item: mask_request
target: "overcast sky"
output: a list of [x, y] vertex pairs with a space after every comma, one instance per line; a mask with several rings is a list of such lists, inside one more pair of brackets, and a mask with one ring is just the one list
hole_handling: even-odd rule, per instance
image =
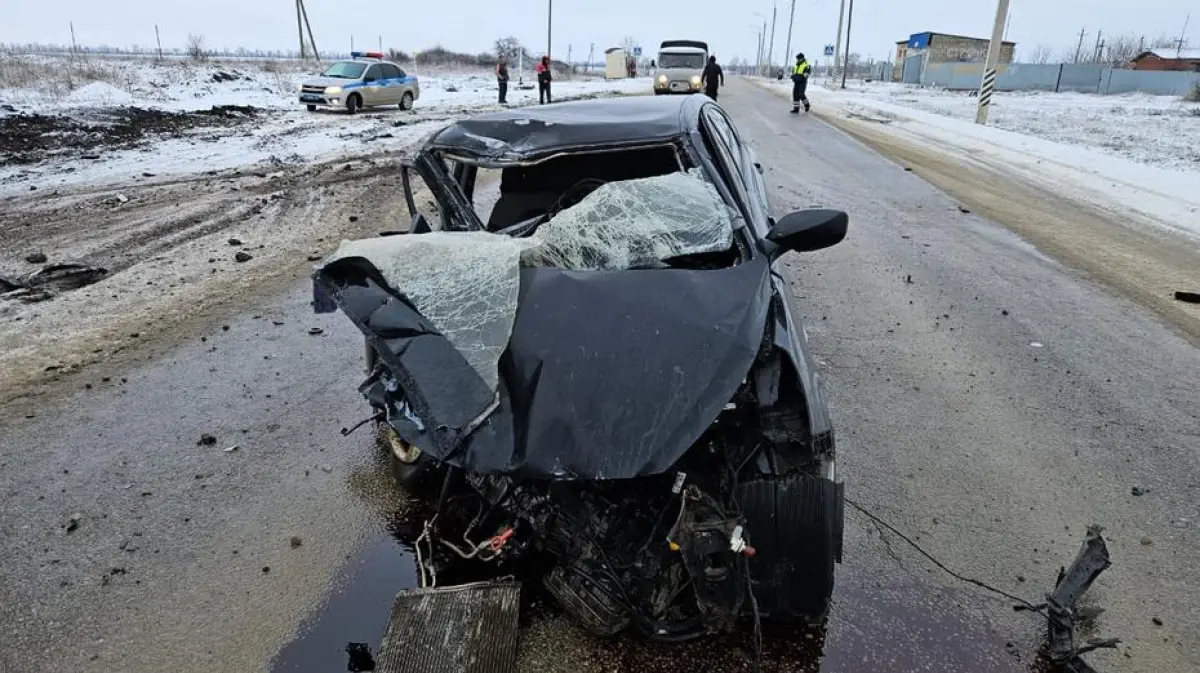
[[[164, 46], [183, 46], [189, 31], [205, 35], [209, 47], [296, 49], [297, 35], [293, 0], [206, 0], [199, 2], [159, 0], [0, 0], [0, 43], [69, 43], [69, 22], [73, 22], [80, 44], [154, 45], [154, 24], [160, 27]], [[440, 43], [450, 49], [474, 52], [489, 50], [497, 37], [513, 34], [538, 53], [546, 50], [546, 4], [537, 2], [485, 2], [481, 0], [395, 1], [387, 0], [305, 0], [318, 48], [348, 50], [352, 34], [359, 49], [376, 45], [381, 34], [385, 46], [413, 51]], [[702, 39], [724, 63], [736, 56], [752, 59], [756, 49], [756, 27], [764, 20], [754, 13], [766, 14], [770, 32], [771, 0], [668, 0], [554, 0], [553, 45], [555, 58], [566, 58], [569, 44], [573, 60], [585, 59], [592, 42], [598, 52], [631, 36], [650, 53], [662, 39]], [[1009, 38], [1027, 53], [1038, 44], [1052, 45], [1056, 55], [1074, 47], [1081, 28], [1088, 32], [1083, 42], [1094, 46], [1097, 31], [1146, 35], [1148, 40], [1163, 34], [1178, 38], [1189, 10], [1198, 10], [1187, 30], [1191, 46], [1200, 46], [1200, 3], [1195, 0], [1011, 0]], [[988, 37], [996, 11], [994, 0], [856, 0], [851, 50], [880, 60], [911, 33], [933, 31]], [[823, 45], [836, 39], [838, 0], [796, 0], [792, 49], [819, 58]], [[781, 1], [774, 39], [776, 61], [783, 61], [790, 3]]]

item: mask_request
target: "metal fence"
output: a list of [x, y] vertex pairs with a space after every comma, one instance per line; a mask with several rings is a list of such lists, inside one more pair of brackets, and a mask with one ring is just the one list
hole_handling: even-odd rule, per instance
[[[1200, 85], [1200, 72], [1174, 72], [1125, 70], [1096, 65], [1056, 64], [1025, 64], [1016, 63], [999, 65], [995, 89], [1002, 91], [1029, 91], [1074, 92], [1106, 95], [1139, 92], [1161, 95], [1185, 95]], [[983, 69], [983, 63], [924, 63], [916, 56], [905, 59], [902, 82], [955, 90], [974, 90], [979, 88]]]

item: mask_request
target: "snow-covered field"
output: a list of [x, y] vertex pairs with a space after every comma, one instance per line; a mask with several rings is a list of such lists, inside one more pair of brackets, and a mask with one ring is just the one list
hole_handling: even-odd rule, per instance
[[[112, 116], [132, 107], [178, 113], [210, 110], [215, 106], [252, 106], [259, 111], [243, 124], [203, 125], [178, 133], [148, 137], [143, 141], [85, 153], [57, 152], [35, 162], [0, 164], [0, 195], [79, 184], [117, 182], [150, 173], [155, 176], [194, 173], [260, 164], [288, 164], [367, 155], [398, 149], [456, 117], [497, 108], [495, 80], [488, 71], [460, 72], [410, 70], [420, 80], [420, 96], [413, 111], [385, 108], [367, 110], [352, 117], [341, 111], [306, 112], [296, 101], [297, 84], [316, 73], [316, 68], [293, 62], [223, 61], [200, 64], [176, 61], [160, 64], [144, 59], [93, 59], [83, 66], [59, 57], [0, 57], [0, 126], [20, 115], [54, 115], [101, 127], [113, 123]], [[556, 99], [649, 91], [649, 79], [612, 81], [579, 75], [553, 83]], [[509, 103], [515, 106], [537, 103], [537, 90], [517, 88], [515, 80], [510, 86]]]
[[[1010, 172], [1118, 212], [1126, 212], [1153, 224], [1200, 239], [1200, 104], [1183, 102], [1178, 98], [1141, 95], [1104, 96], [1062, 93], [998, 93], [993, 97], [988, 126], [974, 124], [976, 99], [966, 95], [894, 84], [850, 82], [845, 90], [824, 87], [825, 81], [817, 80], [808, 88], [814, 111], [875, 122], [898, 136], [965, 160]], [[760, 81], [784, 96], [790, 95], [790, 82]]]
[[[1073, 93], [1023, 92], [1000, 92], [993, 95], [989, 111], [989, 126], [1071, 145], [1092, 148], [1149, 165], [1186, 170], [1200, 170], [1200, 103], [1185, 102], [1177, 96], [1158, 96], [1137, 93], [1109, 96]], [[978, 99], [965, 92], [925, 89], [903, 84], [848, 82], [847, 98], [897, 105], [973, 122]]]

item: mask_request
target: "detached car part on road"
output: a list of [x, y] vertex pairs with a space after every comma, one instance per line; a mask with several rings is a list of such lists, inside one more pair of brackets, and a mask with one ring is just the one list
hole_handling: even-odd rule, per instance
[[[843, 487], [836, 479], [834, 435], [820, 382], [778, 258], [786, 252], [818, 250], [840, 242], [848, 229], [845, 212], [806, 210], [775, 220], [770, 216], [761, 169], [725, 113], [706, 97], [645, 98], [568, 103], [485, 115], [453, 124], [433, 136], [402, 173], [413, 222], [410, 234], [347, 242], [314, 274], [316, 310], [340, 308], [366, 336], [369, 375], [360, 389], [375, 409], [401, 481], [433, 508], [416, 546], [424, 585], [446, 578], [458, 557], [496, 565], [494, 573], [538, 580], [579, 623], [601, 637], [634, 627], [653, 639], [676, 640], [729, 629], [745, 617], [807, 622], [824, 618], [842, 549]], [[485, 219], [476, 209], [479, 169], [500, 169], [499, 197]], [[433, 193], [439, 216], [427, 219], [414, 205], [413, 170]]]
[[396, 64], [382, 60], [383, 54], [379, 52], [352, 52], [353, 60], [334, 62], [318, 77], [307, 80], [299, 88], [299, 100], [311, 112], [320, 107], [343, 107], [351, 114], [364, 107], [397, 105], [404, 110], [411, 109], [420, 95], [419, 79], [407, 73]]

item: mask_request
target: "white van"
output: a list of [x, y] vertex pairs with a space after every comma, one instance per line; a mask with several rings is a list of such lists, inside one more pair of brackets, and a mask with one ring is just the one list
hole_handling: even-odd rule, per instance
[[695, 93], [701, 90], [701, 79], [708, 57], [708, 46], [705, 42], [685, 40], [669, 40], [661, 43], [656, 64], [657, 68], [654, 78], [654, 94], [683, 93]]

